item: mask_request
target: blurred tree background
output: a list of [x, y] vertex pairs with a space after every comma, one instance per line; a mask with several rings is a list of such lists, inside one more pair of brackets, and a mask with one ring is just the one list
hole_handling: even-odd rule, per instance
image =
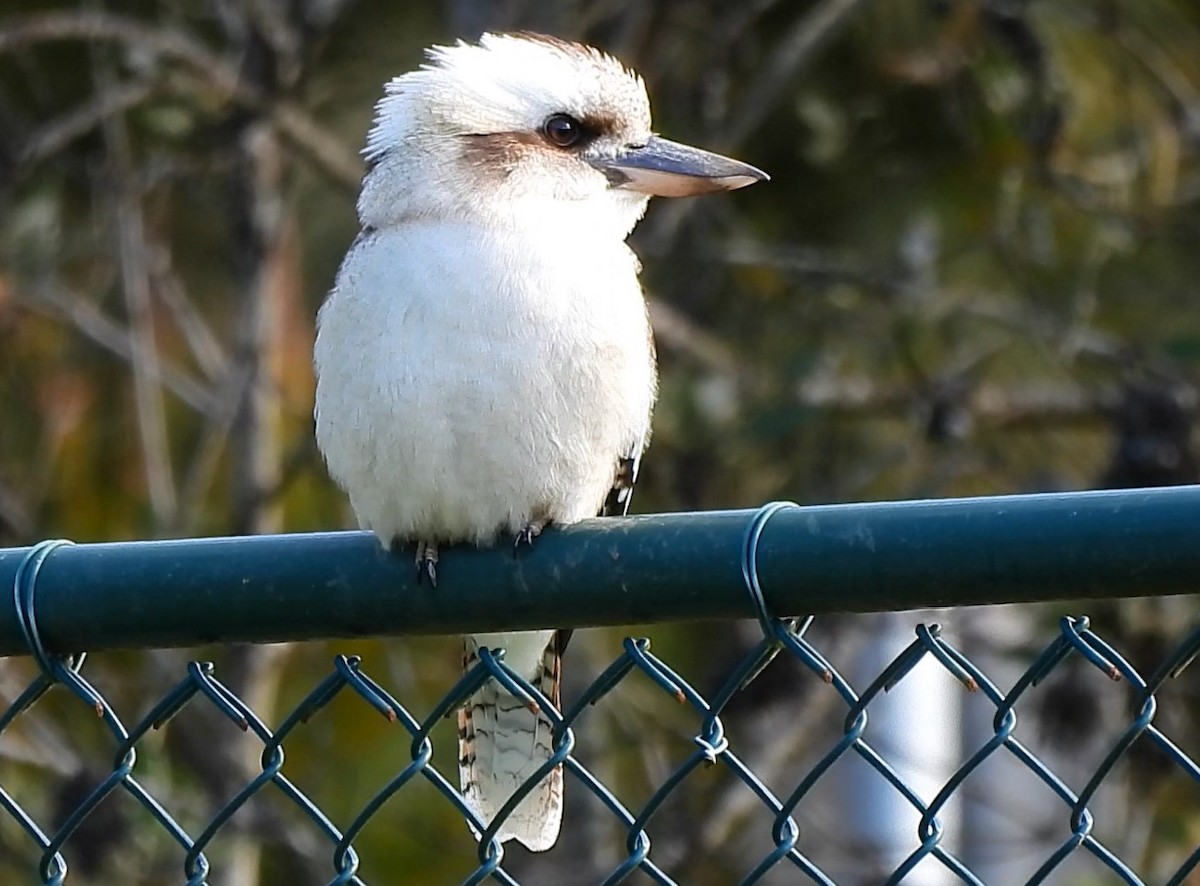
[[[645, 75], [661, 133], [742, 158], [771, 172], [771, 183], [719, 198], [655, 203], [631, 240], [643, 260], [662, 367], [661, 401], [634, 511], [739, 507], [781, 497], [808, 503], [1196, 482], [1192, 438], [1200, 365], [1200, 9], [1194, 0], [742, 0], [522, 0], [383, 3], [372, 0], [92, 0], [75, 4], [8, 0], [0, 19], [0, 545], [59, 536], [85, 541], [350, 527], [347, 502], [328, 480], [312, 440], [311, 350], [314, 314], [355, 231], [360, 147], [383, 81], [421, 63], [423, 47], [492, 29], [534, 29], [601, 45]], [[186, 658], [201, 656], [271, 724], [300, 700], [346, 643], [98, 656], [87, 672], [130, 721], [181, 676]], [[194, 832], [257, 771], [259, 747], [217, 714], [189, 708], [142, 746], [142, 778]], [[407, 743], [364, 705], [341, 699], [289, 742], [288, 773], [342, 825], [407, 758]], [[50, 697], [43, 715], [0, 741], [0, 766], [21, 800], [53, 827], [106, 772], [112, 748], [67, 698]], [[716, 775], [701, 778], [656, 817], [655, 857], [683, 883], [731, 883], [768, 849], [769, 817], [754, 820], [763, 845], [749, 841], [749, 814]], [[457, 883], [473, 866], [474, 840], [431, 789], [413, 788], [392, 801], [362, 835], [363, 876], [373, 884]], [[665, 711], [649, 685], [624, 687], [590, 714], [580, 754], [635, 802], [691, 749], [683, 712]], [[1107, 836], [1151, 882], [1200, 843], [1200, 805], [1154, 760], [1133, 755]], [[215, 884], [322, 883], [331, 850], [275, 796], [240, 812], [213, 853]], [[823, 714], [841, 724], [811, 676], [780, 664], [750, 688], [739, 708], [738, 745], [789, 793]], [[180, 856], [128, 798], [114, 794], [67, 847], [73, 883], [179, 882]], [[576, 883], [623, 857], [620, 838], [568, 783], [568, 830], [558, 849], [534, 861], [514, 848], [512, 870], [534, 882]], [[456, 677], [457, 643], [441, 640], [354, 643], [369, 669], [421, 713]], [[1141, 667], [1153, 668], [1195, 611], [1180, 599], [1091, 607], [1103, 633]], [[755, 633], [704, 625], [653, 631], [656, 647], [707, 690]], [[1108, 714], [1083, 676], [1047, 688], [1033, 740], [1069, 748]], [[801, 808], [809, 848], [832, 869], [873, 850], [846, 842], [833, 817]], [[618, 632], [586, 632], [568, 658], [567, 697], [617, 653]], [[1050, 616], [1021, 614], [1014, 637], [973, 623], [977, 642], [1027, 660]], [[873, 635], [869, 620], [819, 620], [814, 637], [845, 662]], [[29, 841], [0, 815], [0, 881], [29, 882]], [[1181, 735], [1194, 734], [1195, 682], [1163, 692]], [[28, 661], [0, 661], [0, 709], [33, 677]], [[455, 759], [450, 725], [437, 745], [443, 761]], [[1069, 882], [1108, 882], [1094, 865]]]

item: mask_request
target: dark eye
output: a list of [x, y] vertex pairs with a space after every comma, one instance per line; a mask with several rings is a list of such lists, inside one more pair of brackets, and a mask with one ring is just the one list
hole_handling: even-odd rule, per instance
[[574, 147], [581, 142], [584, 136], [584, 130], [581, 123], [567, 114], [556, 114], [549, 117], [543, 125], [543, 132], [545, 137], [549, 142], [557, 147], [564, 148]]

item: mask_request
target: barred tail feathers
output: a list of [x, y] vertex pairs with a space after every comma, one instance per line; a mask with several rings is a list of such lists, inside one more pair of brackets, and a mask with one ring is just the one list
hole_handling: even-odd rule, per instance
[[[551, 741], [552, 725], [544, 712], [531, 710], [526, 703], [507, 692], [494, 680], [490, 680], [471, 697], [459, 715], [460, 784], [467, 805], [488, 825], [517, 789], [532, 776], [553, 754]], [[561, 654], [555, 631], [476, 635], [464, 637], [464, 668], [475, 666], [478, 649], [505, 647], [505, 664], [534, 684], [558, 708], [560, 693]], [[497, 833], [500, 842], [515, 839], [534, 852], [552, 848], [559, 833], [562, 812], [563, 780], [561, 765], [552, 770], [519, 804]]]

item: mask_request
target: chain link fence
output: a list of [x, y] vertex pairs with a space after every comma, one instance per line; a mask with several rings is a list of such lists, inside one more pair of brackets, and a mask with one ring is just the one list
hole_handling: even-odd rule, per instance
[[[810, 621], [772, 621], [760, 644], [733, 669], [722, 689], [708, 699], [652, 652], [648, 639], [626, 639], [621, 653], [568, 708], [558, 712], [536, 688], [505, 667], [502, 656], [486, 654], [429, 712], [415, 713], [363, 670], [357, 657], [337, 656], [331, 672], [273, 730], [219, 680], [210, 663], [192, 661], [176, 686], [129, 727], [84, 675], [84, 659], [47, 659], [47, 670], [8, 706], [0, 720], [0, 735], [55, 686], [70, 692], [82, 706], [76, 716], [101, 717], [112, 737], [113, 770], [95, 785], [57, 829], [49, 831], [0, 785], [0, 805], [27, 835], [32, 877], [47, 885], [66, 881], [72, 836], [112, 791], [128, 793], [178, 848], [182, 879], [188, 884], [206, 884], [211, 873], [205, 850], [236, 827], [231, 818], [259, 792], [277, 791], [305, 815], [329, 846], [328, 884], [362, 883], [354, 838], [388, 801], [404, 802], [404, 788], [425, 779], [467, 821], [484, 831], [446, 775], [457, 763], [435, 759], [429, 733], [486, 679], [500, 679], [539, 703], [556, 724], [552, 765], [562, 763], [570, 774], [568, 794], [593, 793], [625, 835], [626, 856], [602, 883], [627, 883], [635, 870], [664, 885], [678, 882], [657, 865], [652, 851], [655, 811], [698, 769], [722, 765], [750, 790], [770, 816], [769, 838], [773, 846], [739, 881], [756, 884], [781, 868], [794, 872], [789, 882], [834, 883], [809, 854], [796, 813], [839, 758], [854, 754], [872, 768], [921, 816], [910, 854], [887, 880], [897, 884], [929, 857], [967, 884], [983, 881], [944, 844], [943, 810], [972, 774], [993, 755], [1008, 755], [1025, 767], [1057, 797], [1062, 823], [1061, 843], [1040, 865], [1029, 883], [1054, 882], [1054, 873], [1076, 853], [1090, 854], [1122, 883], [1143, 884], [1137, 872], [1095, 835], [1091, 800], [1136, 740], [1153, 742], [1186, 777], [1200, 783], [1199, 766], [1154, 724], [1157, 689], [1181, 671], [1200, 647], [1200, 630], [1187, 637], [1151, 676], [1143, 677], [1121, 655], [1088, 628], [1087, 618], [1062, 618], [1061, 630], [1010, 689], [1001, 688], [942, 636], [937, 625], [918, 625], [915, 640], [866, 687], [857, 692], [808, 638]], [[722, 711], [743, 685], [777, 653], [792, 657], [842, 698], [842, 734], [788, 795], [777, 795], [755, 775], [728, 739]], [[980, 693], [994, 709], [993, 736], [975, 749], [935, 796], [922, 798], [872, 742], [867, 719], [871, 703], [901, 680], [923, 659], [933, 659], [969, 691]], [[573, 754], [580, 715], [632, 674], [649, 678], [673, 704], [684, 704], [694, 716], [694, 749], [639, 807], [628, 807]], [[340, 828], [282, 772], [287, 739], [340, 694], [352, 694], [396, 726], [398, 740], [408, 748], [412, 761], [378, 790], [353, 821]], [[208, 705], [262, 742], [261, 770], [198, 831], [189, 832], [174, 817], [168, 800], [154, 796], [138, 778], [139, 742], [189, 705]], [[1071, 658], [1080, 659], [1132, 690], [1132, 715], [1083, 789], [1074, 791], [1015, 735], [1018, 710], [1026, 692]], [[463, 883], [519, 883], [505, 871], [502, 845], [486, 838], [478, 847], [478, 866]], [[1167, 883], [1184, 884], [1200, 864], [1200, 847], [1182, 861]]]
[[[169, 881], [196, 884], [225, 882], [210, 860], [214, 848], [239, 833], [235, 815], [262, 794], [300, 814], [323, 848], [328, 870], [308, 872], [310, 882], [365, 883], [356, 839], [385, 807], [410, 802], [445, 804], [464, 820], [461, 853], [477, 848], [463, 884], [544, 882], [505, 869], [512, 856], [472, 814], [455, 787], [457, 759], [434, 753], [433, 731], [485, 681], [495, 679], [546, 711], [555, 726], [553, 758], [542, 771], [561, 763], [567, 774], [567, 806], [592, 798], [589, 808], [623, 839], [617, 862], [597, 883], [686, 883], [654, 852], [664, 804], [718, 766], [753, 797], [763, 850], [728, 882], [844, 884], [822, 859], [823, 837], [805, 826], [805, 812], [827, 801], [837, 767], [850, 757], [869, 768], [882, 788], [909, 808], [918, 825], [909, 836], [905, 856], [879, 882], [985, 882], [949, 838], [952, 804], [962, 801], [980, 770], [1001, 757], [1043, 786], [1038, 808], [1050, 807], [1058, 826], [1044, 855], [1032, 861], [1028, 882], [1195, 883], [1200, 862], [1200, 846], [1155, 862], [1155, 872], [1170, 866], [1166, 881], [1148, 880], [1143, 858], [1122, 857], [1121, 848], [1099, 835], [1097, 793], [1122, 775], [1132, 747], [1151, 748], [1175, 780], [1190, 786], [1180, 802], [1200, 810], [1200, 766], [1156, 722], [1161, 695], [1200, 650], [1200, 630], [1193, 630], [1149, 672], [1141, 673], [1082, 618], [1064, 617], [1039, 652], [1022, 660], [1016, 680], [1002, 687], [934, 624], [918, 624], [913, 641], [859, 688], [826, 655], [812, 619], [776, 619], [767, 612], [753, 559], [757, 538], [745, 563], [747, 584], [757, 604], [759, 633], [757, 644], [724, 671], [722, 681], [696, 688], [642, 639], [625, 638], [620, 652], [559, 710], [533, 686], [505, 666], [502, 653], [482, 652], [478, 663], [426, 710], [405, 702], [404, 692], [367, 673], [358, 657], [338, 654], [330, 671], [272, 727], [225, 683], [211, 663], [191, 661], [175, 685], [140, 716], [119, 713], [87, 675], [84, 655], [60, 656], [44, 649], [33, 615], [31, 569], [50, 551], [31, 548], [14, 583], [14, 600], [40, 674], [15, 697], [0, 695], [0, 741], [47, 713], [34, 706], [51, 691], [72, 701], [55, 715], [102, 721], [112, 761], [59, 818], [39, 820], [28, 797], [6, 785], [4, 759], [0, 755], [0, 822], [21, 836], [6, 843], [29, 868], [29, 882], [56, 884], [70, 880], [73, 841], [86, 823], [106, 814], [105, 799], [118, 792], [132, 798], [144, 822], [168, 841], [177, 866]], [[374, 709], [395, 731], [395, 742], [407, 749], [405, 764], [370, 797], [350, 820], [336, 821], [285, 772], [285, 747], [339, 698]], [[988, 734], [961, 748], [961, 755], [934, 793], [913, 783], [911, 760], [896, 760], [887, 749], [886, 734], [867, 725], [883, 694], [931, 664], [956, 682], [960, 695], [988, 708]], [[184, 711], [205, 708], [248, 733], [261, 747], [261, 768], [201, 825], [184, 826], [177, 795], [160, 790], [150, 734]], [[597, 774], [577, 742], [592, 725], [585, 714], [607, 694], [635, 682], [687, 717], [690, 752], [678, 754], [648, 796], [634, 803], [620, 786]], [[1102, 756], [1082, 785], [1073, 787], [1016, 727], [1035, 686], [1079, 667], [1101, 675], [1119, 698], [1120, 723], [1115, 730], [1084, 722], [1079, 728], [1102, 734]], [[821, 724], [795, 718], [787, 728], [812, 731], [818, 743], [799, 778], [779, 787], [777, 773], [764, 780], [730, 734], [735, 720], [752, 716], [743, 699], [759, 674], [781, 663], [825, 699]], [[1082, 856], [1091, 860], [1090, 880], [1066, 874]], [[336, 766], [354, 767], [353, 751], [337, 754]], [[524, 856], [522, 870], [536, 872], [538, 857]], [[468, 835], [467, 823], [485, 834], [477, 845]], [[879, 793], [850, 802], [876, 802]]]

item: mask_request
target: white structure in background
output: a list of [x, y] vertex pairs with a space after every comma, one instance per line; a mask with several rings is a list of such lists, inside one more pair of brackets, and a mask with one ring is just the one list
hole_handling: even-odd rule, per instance
[[[869, 707], [865, 741], [885, 759], [925, 803], [932, 801], [962, 760], [960, 732], [963, 686], [937, 662], [927, 656], [890, 691], [876, 698]], [[848, 845], [856, 847], [854, 865], [827, 871], [839, 884], [865, 886], [881, 883], [921, 845], [918, 833], [920, 816], [907, 799], [859, 756], [850, 751], [844, 772], [841, 816]], [[883, 613], [851, 679], [860, 693], [915, 639], [914, 625], [942, 620], [950, 613]], [[902, 880], [905, 886], [949, 886], [962, 881], [935, 859], [926, 858]], [[957, 798], [944, 807], [939, 818], [945, 830], [941, 842], [957, 854], [960, 848], [962, 803]]]

